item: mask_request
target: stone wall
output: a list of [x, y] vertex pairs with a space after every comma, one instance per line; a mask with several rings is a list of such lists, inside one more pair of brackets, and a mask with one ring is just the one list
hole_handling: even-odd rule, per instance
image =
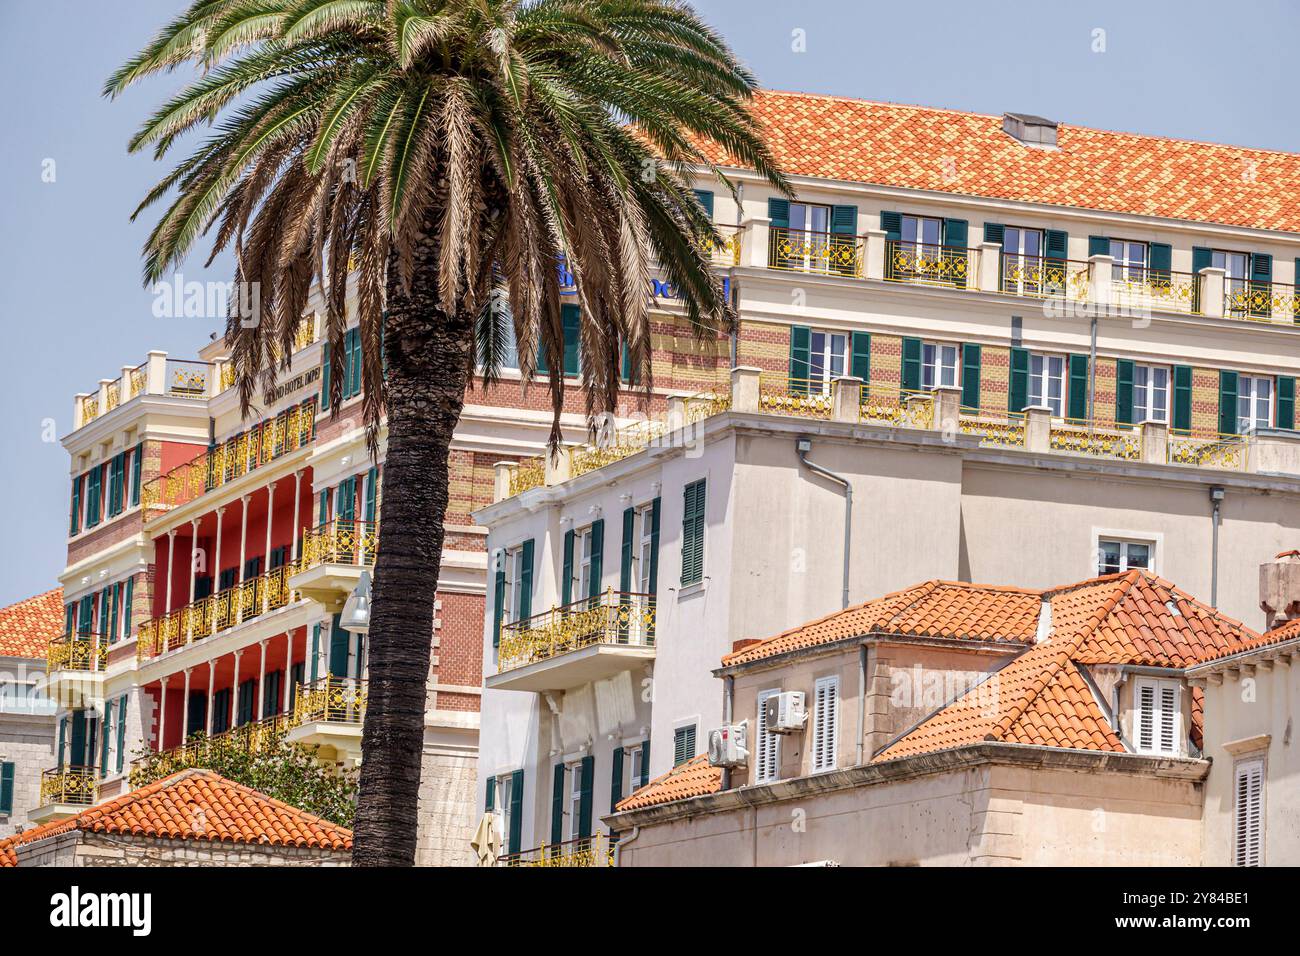
[[41, 771], [55, 767], [55, 724], [53, 716], [38, 716], [0, 712], [0, 762], [11, 762], [15, 763], [13, 813], [0, 815], [0, 839], [31, 827], [27, 817], [28, 812], [38, 806]]
[[197, 839], [181, 840], [72, 831], [17, 848], [18, 866], [135, 867], [173, 867], [350, 866], [351, 852], [325, 849], [212, 842]]
[[478, 723], [476, 714], [434, 712], [427, 716], [419, 798], [419, 829], [417, 839], [416, 864], [423, 866], [466, 866], [472, 863], [471, 840], [478, 821], [475, 817]]

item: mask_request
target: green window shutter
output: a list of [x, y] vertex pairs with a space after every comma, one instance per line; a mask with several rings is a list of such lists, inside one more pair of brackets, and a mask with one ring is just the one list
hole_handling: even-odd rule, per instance
[[1009, 411], [1018, 413], [1023, 411], [1028, 402], [1029, 351], [1021, 348], [1012, 348], [1010, 358]]
[[1190, 432], [1191, 424], [1192, 367], [1183, 365], [1175, 365], [1173, 369], [1173, 405], [1172, 426], [1175, 431]]
[[980, 405], [980, 385], [982, 350], [980, 345], [968, 343], [962, 346], [962, 396], [961, 403], [964, 408], [978, 409]]
[[1068, 258], [1068, 233], [1062, 230], [1044, 230], [1044, 243], [1045, 259], [1064, 260]]
[[116, 772], [121, 773], [124, 769], [126, 720], [127, 714], [128, 697], [124, 694], [119, 699], [117, 729], [116, 764]]
[[771, 228], [789, 228], [789, 201], [782, 198], [768, 198], [768, 216]]
[[319, 496], [319, 514], [318, 519], [320, 524], [325, 524], [328, 520], [328, 500], [329, 494], [328, 490], [323, 490]]
[[74, 476], [72, 483], [72, 489], [71, 510], [69, 530], [70, 535], [78, 534], [80, 523], [82, 476]]
[[378, 472], [377, 466], [372, 466], [367, 474], [365, 488], [364, 521], [373, 522], [376, 518], [376, 511]]
[[962, 219], [946, 218], [943, 225], [943, 245], [948, 248], [966, 250], [968, 242], [968, 222]]
[[121, 585], [114, 585], [110, 590], [110, 603], [109, 626], [108, 630], [110, 643], [116, 643], [119, 637], [119, 614], [121, 591]]
[[563, 819], [565, 766], [562, 762], [554, 765], [553, 776], [553, 790], [552, 795], [550, 839], [552, 846], [563, 842]]
[[100, 734], [100, 772], [101, 778], [107, 775], [110, 737], [110, 727], [112, 715], [111, 705], [106, 705], [103, 725]]
[[1116, 408], [1116, 421], [1120, 424], [1134, 424], [1133, 417], [1133, 403], [1134, 363], [1129, 360], [1118, 360], [1117, 365]]
[[1239, 430], [1237, 408], [1238, 376], [1236, 372], [1226, 371], [1220, 371], [1219, 398], [1219, 432], [1225, 435], [1237, 434]]
[[348, 677], [350, 634], [341, 627], [341, 615], [335, 614], [332, 619], [330, 633], [329, 656], [328, 664], [330, 676], [341, 677]]
[[569, 376], [575, 376], [579, 374], [580, 366], [580, 331], [581, 315], [579, 307], [575, 305], [563, 305], [562, 310], [562, 318], [564, 349], [564, 375]]
[[493, 648], [499, 647], [501, 631], [503, 621], [506, 581], [506, 575], [504, 569], [499, 569], [495, 572], [494, 589], [494, 599]]
[[562, 606], [566, 606], [572, 602], [573, 567], [575, 532], [571, 529], [565, 532], [563, 543], [563, 557], [561, 590], [562, 588]]
[[77, 624], [79, 633], [85, 634], [92, 633], [94, 629], [94, 599], [93, 595], [87, 595], [81, 598], [78, 614], [78, 620]]
[[533, 580], [534, 550], [535, 550], [534, 539], [529, 539], [523, 542], [521, 550], [520, 596], [519, 603], [519, 615], [521, 620], [526, 619], [531, 616], [531, 599]]
[[59, 723], [57, 766], [61, 769], [65, 766], [65, 754], [66, 734], [69, 718], [65, 717]]
[[660, 512], [661, 498], [656, 497], [652, 503], [651, 510], [651, 562], [649, 588], [649, 594], [657, 594], [657, 584], [659, 553], [660, 519]]
[[603, 575], [603, 558], [604, 522], [603, 518], [594, 521], [591, 527], [591, 554], [588, 598], [595, 598], [600, 595]]
[[901, 213], [893, 211], [882, 211], [880, 215], [880, 229], [885, 232], [887, 241], [897, 241], [901, 240], [901, 226], [902, 218]]
[[1276, 427], [1283, 429], [1294, 429], [1295, 393], [1296, 378], [1288, 376], [1278, 376], [1277, 381], [1278, 399], [1276, 417]]
[[704, 525], [706, 496], [706, 483], [703, 478], [687, 485], [684, 490], [684, 505], [682, 543], [682, 566], [681, 585], [687, 586], [700, 582], [702, 577]]
[[809, 327], [796, 325], [791, 327], [789, 368], [790, 390], [796, 393], [806, 392], [810, 369], [810, 341], [811, 331]]
[[632, 563], [634, 551], [634, 544], [633, 540], [635, 517], [635, 508], [628, 507], [624, 510], [622, 520], [622, 537], [621, 544], [619, 590], [623, 593], [629, 593], [633, 590], [632, 585]]
[[511, 787], [509, 811], [510, 815], [509, 853], [516, 854], [521, 851], [522, 821], [522, 804], [524, 784], [524, 770], [513, 771], [511, 778]]
[[1005, 227], [1003, 224], [985, 222], [983, 225], [983, 241], [987, 243], [995, 243], [1000, 246], [1004, 243]]
[[495, 811], [496, 791], [496, 779], [490, 776], [485, 783], [485, 812], [490, 813]]
[[131, 619], [132, 614], [134, 577], [129, 577], [125, 584], [124, 591], [122, 617], [122, 633], [126, 638], [131, 635], [132, 624]]
[[345, 521], [352, 521], [355, 517], [355, 476], [342, 480], [338, 486], [335, 513], [336, 517]]
[[1254, 253], [1251, 257], [1251, 281], [1257, 281], [1272, 282], [1272, 264], [1273, 258], [1270, 254]]
[[359, 327], [355, 327], [345, 332], [345, 363], [344, 398], [351, 398], [360, 393], [362, 372], [361, 343]]
[[1085, 420], [1088, 415], [1088, 356], [1083, 354], [1071, 354], [1069, 358], [1068, 417], [1077, 420]]
[[86, 758], [86, 712], [78, 709], [71, 714], [71, 732], [69, 765], [74, 767], [85, 766], [89, 763]]
[[594, 763], [594, 756], [588, 755], [581, 760], [580, 767], [580, 776], [578, 838], [586, 838], [592, 836], [593, 810]]
[[857, 230], [858, 207], [854, 205], [834, 205], [831, 212], [830, 227], [830, 233], [840, 235], [856, 236]]
[[647, 739], [641, 743], [641, 756], [640, 775], [638, 785], [645, 786], [649, 781], [650, 751], [650, 741]]
[[102, 488], [102, 466], [97, 466], [88, 473], [87, 490], [88, 499], [86, 527], [93, 527], [99, 523], [101, 510]]
[[0, 766], [0, 814], [10, 815], [13, 811], [13, 801], [15, 764], [11, 762], [2, 762]]
[[1172, 248], [1169, 244], [1161, 243], [1150, 243], [1149, 248], [1149, 265], [1151, 270], [1155, 272], [1168, 273], [1172, 268]]
[[612, 755], [610, 809], [613, 813], [623, 796], [624, 749], [620, 746], [615, 746]]
[[1252, 290], [1250, 315], [1267, 317], [1271, 315], [1272, 307], [1272, 255], [1255, 252], [1250, 259], [1251, 285]]
[[140, 504], [142, 463], [144, 447], [143, 442], [137, 445], [132, 456], [131, 499], [131, 506]]
[[65, 606], [65, 633], [70, 634], [73, 632], [75, 611], [75, 604], [70, 603]]
[[321, 391], [320, 406], [322, 410], [328, 410], [330, 402], [331, 377], [332, 365], [329, 342], [325, 342], [322, 347], [322, 356]]
[[698, 202], [704, 210], [707, 217], [712, 220], [714, 213], [714, 195], [713, 191], [696, 189], [693, 192]]
[[256, 684], [254, 678], [241, 682], [238, 689], [236, 726], [243, 726], [252, 722], [254, 711], [254, 691]]
[[1209, 267], [1212, 263], [1213, 253], [1212, 249], [1204, 247], [1192, 247], [1192, 271], [1198, 275], [1201, 269]]
[[854, 331], [851, 337], [851, 374], [866, 383], [870, 382], [870, 333]]
[[902, 342], [901, 388], [906, 391], [917, 391], [921, 390], [922, 374], [922, 342], [920, 338], [905, 337]]
[[1088, 239], [1088, 256], [1110, 255], [1110, 238], [1106, 236], [1099, 236], [1091, 235]]

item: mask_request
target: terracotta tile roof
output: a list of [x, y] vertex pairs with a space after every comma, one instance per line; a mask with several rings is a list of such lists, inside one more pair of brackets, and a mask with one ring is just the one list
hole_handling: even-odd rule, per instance
[[[778, 165], [788, 174], [1025, 202], [1300, 233], [1300, 155], [1289, 153], [1086, 128], [1062, 123], [1058, 128], [1058, 149], [1028, 148], [1003, 132], [1001, 116], [772, 90], [758, 94], [751, 108], [763, 126]], [[705, 154], [720, 165], [732, 165], [721, 146], [709, 145]]]
[[4, 656], [45, 659], [49, 642], [63, 632], [65, 624], [62, 587], [60, 587], [0, 609], [0, 656]]
[[648, 783], [618, 803], [615, 811], [633, 810], [716, 792], [721, 788], [721, 770], [709, 765], [707, 755], [700, 754]]
[[1259, 650], [1300, 637], [1300, 617], [1286, 622], [1263, 634], [1238, 644], [1229, 644], [1204, 657], [1200, 663], [1206, 663], [1236, 654], [1248, 651]]
[[352, 845], [351, 831], [224, 778], [208, 770], [188, 769], [99, 805], [88, 808], [74, 817], [41, 825], [0, 842], [0, 867], [17, 865], [16, 847], [71, 830], [110, 834], [248, 844], [350, 850]]
[[846, 638], [874, 634], [907, 637], [924, 637], [1019, 642], [1030, 643], [1034, 639], [1041, 602], [1041, 593], [1019, 588], [934, 580], [830, 614], [722, 657], [723, 666], [755, 662], [788, 651], [811, 648]]

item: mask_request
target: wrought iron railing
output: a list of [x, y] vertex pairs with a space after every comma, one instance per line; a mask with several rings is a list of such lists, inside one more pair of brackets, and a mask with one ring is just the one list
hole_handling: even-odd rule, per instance
[[1130, 309], [1161, 309], [1167, 311], [1199, 315], [1201, 311], [1201, 277], [1197, 274], [1129, 266], [1115, 268], [1112, 277], [1112, 286], [1115, 305]]
[[1140, 432], [1134, 429], [1126, 429], [1084, 420], [1067, 420], [1052, 424], [1050, 429], [1049, 446], [1052, 450], [1098, 457], [1135, 461], [1141, 459], [1141, 441]]
[[331, 676], [300, 686], [294, 704], [292, 721], [294, 726], [315, 722], [339, 723], [360, 725], [364, 719], [367, 696], [367, 682], [362, 679]]
[[369, 566], [374, 564], [379, 544], [379, 522], [337, 518], [304, 531], [298, 569], [303, 570], [323, 564], [338, 564], [358, 566]]
[[581, 838], [550, 845], [545, 844], [514, 854], [508, 854], [498, 858], [497, 865], [507, 867], [610, 867], [614, 866], [616, 842], [603, 834], [598, 833], [588, 838]]
[[1027, 442], [1024, 413], [1007, 413], [1003, 415], [990, 414], [977, 409], [963, 408], [960, 413], [957, 428], [959, 433], [979, 437], [981, 447], [1024, 447]]
[[761, 373], [759, 383], [759, 411], [813, 419], [829, 419], [832, 414], [831, 380], [792, 377], [778, 373]]
[[97, 776], [95, 768], [84, 766], [67, 766], [42, 771], [40, 785], [40, 806], [47, 806], [55, 804], [90, 806], [95, 803], [97, 791]]
[[884, 263], [884, 278], [889, 281], [967, 289], [975, 289], [976, 283], [973, 267], [974, 252], [964, 247], [954, 247], [897, 240], [887, 240]]
[[570, 454], [570, 477], [577, 477], [616, 461], [621, 460], [645, 449], [668, 432], [668, 423], [660, 420], [642, 420], [614, 430], [608, 434], [599, 436], [595, 442], [572, 450]]
[[860, 388], [859, 411], [859, 420], [863, 422], [918, 429], [932, 429], [934, 422], [934, 409], [933, 392], [911, 391], [892, 386], [873, 385], [864, 383]]
[[720, 240], [712, 244], [711, 257], [714, 263], [721, 266], [730, 266], [739, 265], [741, 261], [741, 231], [733, 227], [719, 225], [717, 227], [721, 236]]
[[580, 600], [522, 620], [502, 625], [498, 650], [498, 668], [501, 673], [591, 646], [599, 645], [654, 647], [655, 595], [612, 591], [612, 589], [596, 596]]
[[1300, 323], [1300, 298], [1294, 285], [1274, 282], [1230, 280], [1225, 284], [1225, 314], [1250, 320], [1292, 323]]
[[509, 495], [514, 496], [536, 487], [541, 487], [545, 480], [545, 467], [544, 460], [539, 456], [521, 461], [510, 470]]
[[313, 397], [209, 449], [195, 458], [144, 484], [140, 493], [145, 520], [186, 503], [292, 451], [308, 446], [313, 441], [317, 400]]
[[1167, 444], [1167, 461], [1172, 464], [1180, 464], [1234, 471], [1243, 470], [1246, 464], [1247, 446], [1244, 436], [1221, 434], [1202, 437], [1170, 434]]
[[290, 711], [236, 727], [224, 732], [209, 736], [201, 730], [194, 732], [183, 744], [161, 751], [150, 752], [132, 760], [128, 779], [132, 788], [137, 788], [185, 769], [210, 767], [214, 756], [226, 748], [232, 747], [251, 753], [258, 753], [265, 749], [287, 730], [292, 723]]
[[106, 668], [109, 643], [107, 634], [80, 630], [66, 633], [50, 641], [47, 651], [47, 672], [52, 673], [58, 670], [66, 670], [90, 672], [102, 672]]
[[856, 277], [862, 275], [862, 241], [853, 235], [806, 231], [773, 226], [770, 230], [768, 258], [769, 268], [787, 271]]
[[1082, 302], [1088, 300], [1090, 279], [1089, 262], [1021, 255], [1003, 252], [1000, 257], [1000, 288], [1004, 293], [1031, 298], [1058, 298]]

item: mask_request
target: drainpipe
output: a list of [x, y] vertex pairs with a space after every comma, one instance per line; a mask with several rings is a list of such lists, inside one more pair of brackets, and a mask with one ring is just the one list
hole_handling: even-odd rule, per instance
[[856, 750], [856, 765], [861, 766], [864, 762], [865, 708], [867, 664], [867, 647], [865, 643], [859, 645], [858, 664], [859, 685]]
[[851, 549], [852, 491], [851, 485], [847, 479], [811, 461], [807, 456], [811, 449], [811, 440], [807, 438], [798, 438], [796, 446], [799, 458], [802, 464], [810, 470], [843, 486], [845, 491], [845, 506], [843, 560], [842, 608], [847, 608], [849, 604], [849, 584]]
[[1212, 557], [1211, 580], [1211, 606], [1217, 608], [1217, 595], [1219, 552], [1219, 532], [1221, 517], [1220, 507], [1226, 493], [1222, 486], [1211, 486], [1210, 491], [1210, 498], [1212, 505]]
[[[724, 728], [729, 728], [732, 722], [733, 716], [734, 686], [734, 677], [728, 674], [724, 679], [723, 724]], [[731, 779], [731, 768], [723, 766], [721, 776], [721, 790], [725, 791], [730, 789]]]

